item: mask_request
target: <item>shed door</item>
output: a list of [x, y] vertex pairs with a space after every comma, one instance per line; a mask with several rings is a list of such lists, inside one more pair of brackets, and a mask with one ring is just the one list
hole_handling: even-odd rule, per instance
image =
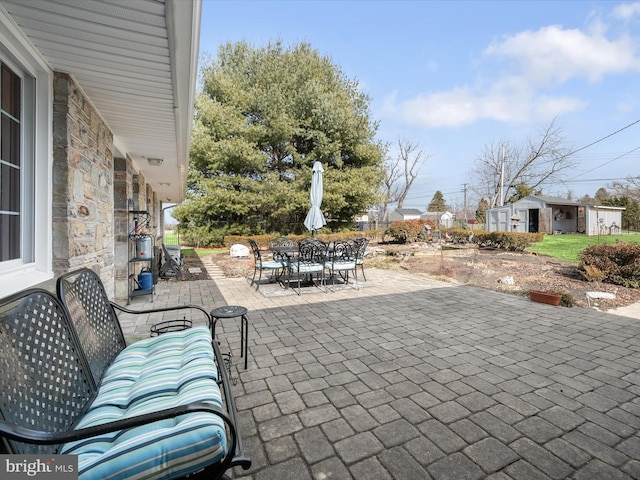
[[539, 223], [539, 232], [546, 234], [552, 234], [552, 208], [540, 208]]
[[580, 233], [585, 233], [586, 231], [586, 226], [585, 207], [580, 205], [577, 209], [577, 232]]

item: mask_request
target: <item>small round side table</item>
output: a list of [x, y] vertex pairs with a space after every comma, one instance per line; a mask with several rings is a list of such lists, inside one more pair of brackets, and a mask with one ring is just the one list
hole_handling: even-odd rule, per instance
[[214, 339], [216, 338], [215, 333], [217, 321], [223, 319], [240, 317], [241, 321], [241, 359], [244, 355], [245, 365], [245, 370], [247, 369], [248, 363], [248, 327], [247, 308], [240, 306], [223, 306], [212, 310], [210, 314], [212, 318], [212, 334]]

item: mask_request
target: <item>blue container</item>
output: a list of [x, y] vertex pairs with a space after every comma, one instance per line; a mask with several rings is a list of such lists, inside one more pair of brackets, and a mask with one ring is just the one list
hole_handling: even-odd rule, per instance
[[141, 271], [138, 277], [138, 282], [140, 286], [140, 289], [145, 290], [147, 290], [152, 289], [153, 285], [153, 277], [152, 272], [148, 271]]

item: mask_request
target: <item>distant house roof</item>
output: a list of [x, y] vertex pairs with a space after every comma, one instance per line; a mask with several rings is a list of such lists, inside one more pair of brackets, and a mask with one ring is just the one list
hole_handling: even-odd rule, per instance
[[418, 209], [410, 208], [397, 208], [396, 211], [397, 212], [402, 215], [415, 215], [419, 216], [423, 213]]

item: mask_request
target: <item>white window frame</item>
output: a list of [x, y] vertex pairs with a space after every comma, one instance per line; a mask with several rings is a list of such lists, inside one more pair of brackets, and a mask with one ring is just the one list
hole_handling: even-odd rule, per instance
[[21, 235], [23, 239], [22, 259], [0, 263], [0, 298], [40, 283], [53, 279], [52, 258], [52, 224], [52, 172], [53, 158], [52, 125], [53, 73], [43, 57], [4, 9], [0, 5], [0, 55], [3, 61], [23, 79], [22, 113], [26, 128], [21, 133], [21, 154], [25, 160], [23, 164], [25, 169], [21, 177], [34, 180], [22, 185], [21, 214], [23, 221]]

